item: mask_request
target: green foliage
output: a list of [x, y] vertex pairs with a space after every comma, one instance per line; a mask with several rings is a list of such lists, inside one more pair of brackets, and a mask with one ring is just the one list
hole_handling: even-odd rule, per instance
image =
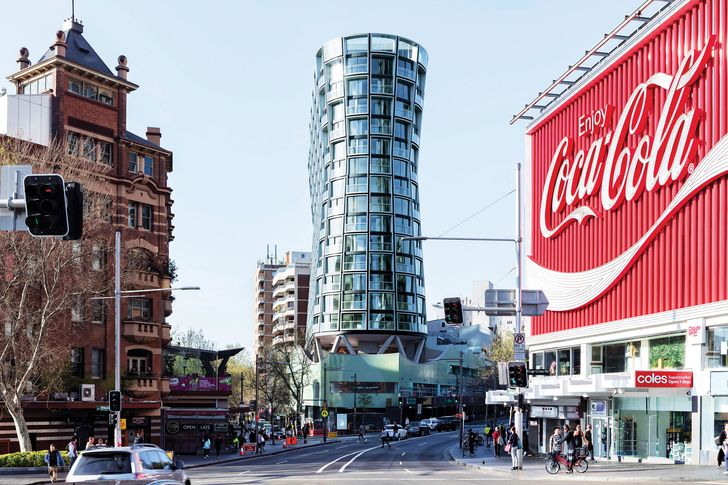
[[685, 341], [683, 336], [678, 337], [670, 337], [652, 340], [650, 343], [650, 368], [683, 368], [685, 359]]
[[358, 394], [358, 404], [361, 408], [366, 409], [372, 407], [373, 403], [373, 398], [371, 394], [367, 393], [360, 393], [362, 394]]
[[[43, 451], [23, 452], [19, 452], [2, 455], [0, 455], [0, 467], [42, 467], [46, 466], [44, 459], [47, 452], [47, 450], [41, 450]], [[66, 451], [61, 451], [64, 460], [68, 465], [68, 455]]]

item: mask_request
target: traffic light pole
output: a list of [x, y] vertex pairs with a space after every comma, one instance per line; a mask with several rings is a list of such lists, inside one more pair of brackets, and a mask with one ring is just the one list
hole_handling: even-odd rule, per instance
[[327, 416], [323, 417], [322, 415], [323, 437], [323, 442], [326, 443], [328, 435], [328, 416], [327, 395], [327, 364], [324, 362], [323, 369], [323, 410], [326, 410]]
[[[521, 163], [516, 163], [516, 197], [517, 201], [516, 208], [517, 213], [516, 216], [517, 232], [515, 244], [517, 264], [516, 287], [516, 334], [522, 334], [522, 210], [522, 178]], [[523, 428], [523, 417], [521, 408], [517, 405], [514, 416], [517, 437], [521, 440], [520, 443], [524, 443]], [[521, 445], [518, 451], [518, 467], [522, 469], [523, 450]], [[517, 388], [518, 395], [521, 393], [521, 388]]]
[[[114, 290], [115, 310], [115, 363], [114, 390], [121, 390], [120, 350], [121, 330], [121, 235], [121, 231], [115, 231], [115, 286]], [[122, 446], [121, 431], [121, 425], [120, 421], [121, 411], [117, 411], [116, 416], [114, 430], [114, 447]]]
[[461, 416], [461, 424], [460, 428], [459, 437], [460, 448], [463, 449], [464, 425], [464, 421], [463, 406], [462, 397], [463, 379], [462, 375], [463, 363], [463, 353], [461, 350], [459, 353], [459, 369], [458, 388], [458, 392], [459, 412]]

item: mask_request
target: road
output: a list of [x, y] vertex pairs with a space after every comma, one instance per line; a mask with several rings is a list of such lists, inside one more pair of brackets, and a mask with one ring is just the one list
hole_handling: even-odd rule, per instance
[[[326, 446], [300, 450], [273, 456], [263, 456], [236, 462], [189, 470], [189, 474], [194, 485], [209, 484], [250, 484], [267, 482], [280, 483], [330, 484], [337, 483], [396, 482], [405, 484], [467, 482], [485, 481], [495, 484], [512, 484], [514, 480], [535, 484], [547, 481], [587, 481], [591, 484], [608, 483], [613, 484], [612, 477], [588, 474], [578, 477], [562, 474], [550, 477], [544, 472], [538, 477], [517, 476], [519, 472], [501, 471], [485, 472], [459, 466], [448, 459], [445, 451], [457, 441], [457, 432], [435, 433], [428, 437], [418, 437], [392, 443], [392, 448], [381, 448], [377, 438], [370, 437], [367, 443], [359, 443], [354, 439], [346, 439], [342, 442]], [[664, 476], [660, 481], [638, 480], [634, 483], [663, 483], [673, 481]], [[687, 482], [683, 477], [672, 483]], [[722, 483], [710, 480], [698, 483]]]

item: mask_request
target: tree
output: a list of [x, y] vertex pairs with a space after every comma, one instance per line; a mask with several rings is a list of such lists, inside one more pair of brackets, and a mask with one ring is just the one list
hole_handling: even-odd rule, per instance
[[288, 392], [296, 414], [300, 415], [303, 405], [303, 396], [305, 387], [309, 385], [311, 380], [311, 361], [308, 357], [303, 348], [297, 345], [289, 344], [289, 345], [274, 347], [269, 353], [269, 369]]
[[[229, 405], [230, 409], [239, 409], [240, 405], [249, 402], [255, 398], [255, 369], [251, 362], [250, 357], [246, 350], [228, 360], [227, 371], [232, 377], [232, 381], [231, 394], [229, 398]], [[238, 346], [229, 346], [229, 348], [238, 348]]]
[[366, 410], [372, 406], [373, 402], [373, 398], [371, 394], [367, 393], [361, 393], [357, 395], [358, 397], [358, 404], [361, 409], [362, 407], [362, 415], [367, 411]]
[[[209, 350], [216, 350], [216, 346], [215, 342], [207, 338], [201, 329], [187, 329], [186, 331], [175, 328], [172, 332], [172, 340], [176, 346], [198, 349]], [[204, 375], [205, 371], [200, 359], [195, 357], [189, 357], [181, 355], [174, 355], [172, 362], [172, 371], [174, 375], [181, 376], [185, 376], [195, 374]]]
[[99, 164], [88, 162], [67, 155], [62, 144], [53, 144], [47, 148], [25, 143], [12, 139], [2, 139], [0, 143], [0, 164], [32, 164], [34, 173], [59, 173], [68, 181], [79, 181], [85, 188], [84, 236], [82, 241], [70, 242], [54, 238], [34, 238], [24, 232], [0, 232], [0, 321], [5, 325], [0, 335], [0, 395], [7, 411], [13, 420], [21, 451], [30, 451], [32, 447], [22, 403], [24, 395], [47, 393], [59, 387], [71, 360], [70, 341], [82, 338], [84, 327], [84, 310], [91, 307], [91, 297], [105, 293], [113, 279], [109, 278], [103, 263], [103, 255], [113, 244], [112, 234], [108, 229], [110, 199], [92, 190], [101, 183]]
[[506, 330], [502, 330], [497, 333], [496, 337], [492, 342], [490, 351], [487, 359], [491, 361], [492, 365], [488, 365], [484, 368], [482, 377], [489, 381], [494, 380], [497, 376], [497, 362], [507, 362], [513, 360], [514, 356], [514, 336], [512, 332]]

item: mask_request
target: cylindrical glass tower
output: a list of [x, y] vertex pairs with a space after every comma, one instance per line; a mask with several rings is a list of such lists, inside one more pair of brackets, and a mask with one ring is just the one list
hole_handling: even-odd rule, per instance
[[325, 352], [370, 353], [400, 352], [415, 360], [421, 360], [427, 331], [421, 242], [399, 241], [402, 236], [420, 235], [420, 208], [417, 175], [427, 54], [423, 48], [412, 41], [392, 35], [362, 34], [331, 40], [317, 52], [310, 126], [309, 170], [313, 232], [313, 264], [308, 321], [309, 342], [318, 359]]

